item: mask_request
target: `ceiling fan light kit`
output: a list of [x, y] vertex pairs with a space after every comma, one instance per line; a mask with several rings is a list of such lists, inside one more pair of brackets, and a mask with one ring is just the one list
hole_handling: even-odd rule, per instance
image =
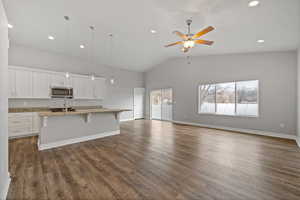
[[211, 41], [207, 41], [207, 40], [196, 39], [214, 30], [214, 27], [210, 26], [195, 34], [190, 33], [190, 29], [192, 21], [191, 19], [186, 20], [186, 21], [188, 28], [188, 33], [186, 34], [184, 34], [178, 31], [174, 31], [173, 33], [182, 38], [182, 41], [180, 41], [166, 45], [164, 46], [167, 47], [174, 46], [180, 44], [184, 45], [183, 46], [182, 50], [185, 54], [186, 53], [197, 44], [209, 45], [210, 46], [215, 42]]

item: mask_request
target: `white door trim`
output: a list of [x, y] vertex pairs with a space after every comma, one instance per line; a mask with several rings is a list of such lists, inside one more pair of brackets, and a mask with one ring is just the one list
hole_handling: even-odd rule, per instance
[[[145, 117], [145, 90], [146, 92], [145, 88], [140, 88], [142, 87], [139, 88], [134, 88], [133, 91], [133, 118], [134, 120], [139, 119], [144, 119]], [[142, 111], [143, 109], [142, 117], [136, 117], [135, 112], [136, 103], [135, 100], [135, 92], [137, 89], [141, 90], [142, 89], [143, 91], [143, 100]]]

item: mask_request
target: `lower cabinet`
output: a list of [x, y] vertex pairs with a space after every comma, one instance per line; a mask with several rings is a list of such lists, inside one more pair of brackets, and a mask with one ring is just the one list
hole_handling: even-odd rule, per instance
[[29, 112], [25, 112], [23, 113], [9, 113], [8, 116], [8, 127], [9, 137], [13, 138], [16, 137], [20, 137], [29, 135], [33, 135], [38, 133], [40, 128], [40, 120], [38, 114], [33, 112], [34, 113]]

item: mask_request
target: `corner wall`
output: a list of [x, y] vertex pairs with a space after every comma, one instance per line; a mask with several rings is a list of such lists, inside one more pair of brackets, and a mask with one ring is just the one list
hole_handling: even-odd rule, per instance
[[[297, 103], [297, 55], [294, 50], [289, 52], [250, 53], [193, 57], [190, 66], [185, 58], [175, 58], [160, 64], [146, 73], [146, 78], [145, 83], [147, 91], [147, 96], [146, 113], [149, 118], [149, 98], [149, 94], [152, 89], [165, 88], [173, 88], [174, 99], [173, 112], [173, 120], [194, 123], [203, 124], [218, 127], [226, 127], [240, 129], [247, 129], [287, 134], [289, 136], [296, 135], [297, 127], [297, 111], [296, 107]], [[197, 113], [198, 101], [198, 84], [221, 82], [228, 82], [236, 80], [259, 80], [260, 86], [259, 87], [260, 116], [256, 118], [228, 116], [202, 115]], [[279, 126], [284, 123], [284, 127]]]
[[8, 189], [10, 180], [8, 170], [8, 129], [7, 131], [8, 124], [7, 119], [8, 121], [8, 105], [7, 84], [8, 80], [7, 79], [8, 71], [7, 67], [8, 61], [8, 39], [7, 20], [5, 15], [5, 11], [3, 7], [2, 1], [0, 1], [0, 199], [6, 199]]

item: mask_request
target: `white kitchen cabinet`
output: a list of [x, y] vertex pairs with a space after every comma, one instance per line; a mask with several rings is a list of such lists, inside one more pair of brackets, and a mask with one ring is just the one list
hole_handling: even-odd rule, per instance
[[8, 116], [8, 127], [9, 137], [18, 137], [36, 134], [39, 132], [39, 120], [40, 120], [37, 113], [25, 112], [23, 113], [9, 113]]
[[74, 76], [73, 78], [73, 82], [74, 98], [77, 99], [92, 99], [94, 98], [93, 91], [93, 82], [89, 77], [79, 76]]
[[92, 78], [88, 77], [84, 79], [85, 85], [83, 86], [87, 89], [84, 90], [86, 91], [85, 96], [86, 99], [94, 99], [94, 93], [93, 82], [95, 81], [90, 79]]
[[51, 87], [72, 87], [74, 90], [74, 99], [104, 99], [106, 86], [104, 78], [95, 77], [95, 80], [92, 80], [90, 76], [75, 74], [70, 74], [70, 78], [67, 78], [65, 73], [48, 71], [36, 69], [26, 68], [22, 67], [10, 66], [9, 69], [9, 98], [20, 98], [45, 99], [50, 98]]
[[96, 99], [104, 99], [106, 91], [105, 79], [103, 78], [96, 78], [93, 82], [93, 91], [94, 89], [93, 93], [94, 93], [93, 97]]
[[78, 76], [71, 77], [73, 78], [73, 86], [74, 98], [76, 99], [80, 99], [84, 98], [84, 89], [83, 78]]
[[67, 79], [66, 74], [62, 73], [54, 73], [52, 74], [51, 75], [51, 82], [50, 86], [53, 87], [73, 87], [73, 84], [72, 77], [68, 77]]
[[16, 96], [16, 75], [15, 70], [11, 69], [8, 69], [8, 92], [9, 98], [15, 98]]
[[31, 71], [23, 70], [15, 70], [15, 86], [16, 90], [15, 97], [18, 98], [32, 98], [32, 73]]
[[65, 87], [66, 80], [66, 76], [63, 74], [52, 74], [51, 77], [51, 87]]
[[41, 72], [33, 72], [32, 84], [33, 92], [33, 98], [50, 98], [50, 75], [49, 73]]

